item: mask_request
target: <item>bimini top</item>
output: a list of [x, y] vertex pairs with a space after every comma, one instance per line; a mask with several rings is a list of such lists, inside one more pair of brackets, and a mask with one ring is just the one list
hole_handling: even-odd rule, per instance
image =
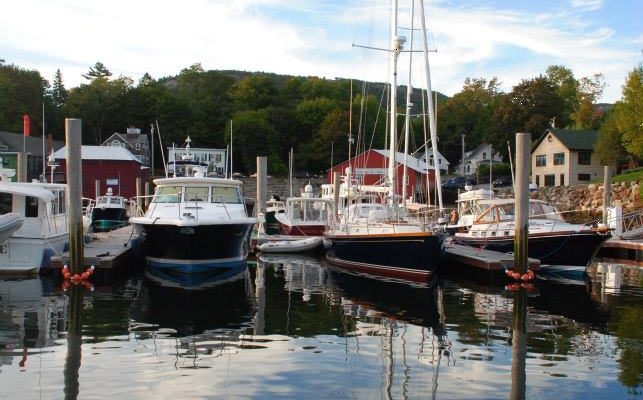
[[208, 185], [224, 186], [231, 187], [240, 187], [244, 184], [241, 181], [221, 178], [199, 177], [175, 177], [173, 178], [162, 178], [156, 179], [152, 182], [156, 185], [164, 186], [173, 185], [186, 185], [184, 184], [193, 185], [197, 184]]
[[55, 197], [51, 191], [46, 189], [41, 186], [31, 183], [9, 183], [5, 182], [0, 184], [0, 192], [20, 195], [34, 197], [38, 198], [46, 202], [49, 201], [53, 201]]

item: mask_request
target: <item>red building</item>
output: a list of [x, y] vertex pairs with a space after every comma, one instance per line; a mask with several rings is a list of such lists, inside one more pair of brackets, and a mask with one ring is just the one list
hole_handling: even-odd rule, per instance
[[[149, 179], [149, 168], [145, 166], [126, 148], [113, 146], [82, 146], [82, 165], [83, 197], [95, 198], [95, 181], [99, 179], [101, 195], [111, 188], [114, 193], [127, 198], [136, 197], [136, 178], [140, 178], [143, 183]], [[66, 147], [64, 147], [53, 154], [58, 165], [54, 171], [57, 176], [59, 172], [66, 173]]]
[[[346, 168], [350, 165], [353, 170], [353, 177], [357, 179], [361, 183], [367, 185], [381, 184], [388, 175], [388, 161], [390, 152], [387, 150], [374, 150], [372, 149], [358, 155], [343, 163], [336, 165], [328, 170], [327, 177], [329, 183], [332, 183], [333, 172], [338, 172], [342, 175], [345, 175]], [[416, 158], [409, 155], [407, 157], [407, 174], [408, 178], [407, 191], [408, 195], [426, 192], [426, 175], [428, 174], [432, 191], [435, 184], [435, 174], [434, 167], [430, 166]], [[396, 193], [402, 194], [402, 182], [404, 167], [404, 153], [397, 152], [395, 157], [397, 166], [396, 171]]]

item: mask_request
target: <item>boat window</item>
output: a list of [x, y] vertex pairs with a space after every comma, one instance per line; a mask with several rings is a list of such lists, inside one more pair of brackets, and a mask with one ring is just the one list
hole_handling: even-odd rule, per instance
[[119, 198], [110, 198], [109, 201], [110, 204], [115, 204], [120, 205], [121, 203], [121, 199]]
[[222, 186], [212, 186], [212, 200], [210, 200], [214, 203], [241, 204], [241, 200], [238, 188], [234, 187]]
[[207, 201], [208, 197], [208, 187], [185, 187], [184, 192], [184, 202], [188, 202]]
[[29, 196], [25, 196], [25, 214], [24, 212], [25, 217], [38, 217], [38, 198], [36, 197]]
[[498, 206], [499, 215], [500, 221], [510, 220], [514, 220], [515, 218], [515, 205], [514, 203], [511, 203], [507, 204], [503, 204]]
[[529, 218], [536, 219], [545, 219], [546, 217], [545, 213], [542, 207], [541, 203], [534, 202], [530, 202], [529, 205]]
[[178, 203], [180, 198], [181, 186], [163, 186], [158, 188], [156, 195], [153, 200], [153, 202], [158, 203]]
[[545, 217], [543, 218], [550, 220], [555, 220], [564, 221], [564, 220], [561, 215], [556, 208], [551, 205], [547, 204], [541, 204]]
[[491, 223], [495, 221], [495, 208], [490, 208], [492, 209], [488, 209], [481, 215], [480, 215], [476, 221], [478, 223]]
[[63, 214], [66, 212], [66, 198], [65, 191], [61, 190], [57, 192], [58, 204], [58, 213]]
[[13, 196], [11, 193], [7, 193], [1, 192], [0, 195], [0, 215], [3, 215], [12, 212], [12, 202]]

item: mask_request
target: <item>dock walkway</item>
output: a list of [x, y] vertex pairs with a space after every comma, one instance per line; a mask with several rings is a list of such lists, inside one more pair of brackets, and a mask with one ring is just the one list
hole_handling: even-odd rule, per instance
[[[93, 265], [98, 269], [113, 268], [117, 266], [129, 257], [132, 250], [132, 239], [135, 239], [135, 235], [132, 235], [132, 226], [126, 226], [115, 230], [107, 232], [94, 233], [92, 242], [84, 245], [84, 268]], [[56, 269], [60, 268], [68, 262], [69, 258], [69, 252], [66, 252], [61, 255], [52, 257], [52, 267]]]
[[[446, 260], [491, 271], [499, 271], [512, 268], [514, 264], [514, 255], [510, 253], [503, 253], [489, 250], [485, 250], [469, 246], [456, 244], [446, 241], [445, 240]], [[533, 258], [529, 258], [529, 269], [537, 272], [540, 268], [540, 261]]]

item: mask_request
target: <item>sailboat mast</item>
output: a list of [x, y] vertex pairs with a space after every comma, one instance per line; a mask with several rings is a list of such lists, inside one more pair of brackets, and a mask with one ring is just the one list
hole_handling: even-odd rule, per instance
[[409, 53], [409, 67], [407, 88], [406, 101], [405, 127], [404, 146], [404, 160], [402, 186], [402, 202], [403, 208], [406, 208], [407, 198], [407, 188], [408, 184], [407, 180], [408, 168], [409, 141], [410, 131], [410, 113], [413, 105], [411, 102], [411, 94], [413, 89], [411, 84], [412, 68], [412, 60], [414, 24], [414, 0], [411, 3], [411, 13], [410, 36], [409, 49], [411, 50]]
[[390, 129], [389, 152], [388, 178], [389, 182], [389, 200], [394, 204], [393, 200], [395, 195], [396, 179], [395, 180], [396, 166], [396, 162], [395, 158], [396, 152], [397, 134], [396, 123], [397, 83], [397, 65], [398, 57], [404, 42], [404, 38], [397, 36], [398, 0], [392, 0], [392, 9], [393, 11], [391, 20], [392, 50], [390, 88]]
[[431, 139], [434, 163], [435, 178], [440, 214], [442, 215], [444, 210], [443, 206], [441, 186], [441, 180], [438, 159], [436, 124], [435, 118], [433, 101], [431, 83], [428, 54], [428, 45], [425, 20], [426, 16], [424, 8], [424, 0], [419, 0], [420, 11], [421, 15], [420, 17], [423, 39], [424, 68], [426, 76], [427, 94], [429, 120], [429, 124], [431, 135]]

